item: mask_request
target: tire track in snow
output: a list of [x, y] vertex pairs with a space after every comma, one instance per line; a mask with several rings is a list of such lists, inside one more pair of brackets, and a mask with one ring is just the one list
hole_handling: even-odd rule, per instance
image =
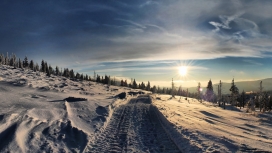
[[147, 97], [140, 97], [131, 100], [128, 104], [123, 105], [119, 107], [115, 110], [109, 123], [104, 132], [100, 133], [96, 138], [96, 141], [88, 147], [86, 151], [98, 153], [105, 152], [160, 152], [179, 153], [179, 150], [175, 144], [169, 137], [165, 131], [156, 115], [154, 110], [150, 103], [150, 99]]

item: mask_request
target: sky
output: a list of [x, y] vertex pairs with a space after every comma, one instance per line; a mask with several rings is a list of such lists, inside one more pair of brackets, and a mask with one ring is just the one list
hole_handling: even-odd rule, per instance
[[[43, 59], [53, 66], [57, 65], [63, 68], [72, 68], [76, 72], [93, 75], [94, 70], [101, 75], [109, 75], [113, 77], [127, 79], [135, 78], [139, 82], [151, 81], [151, 85], [164, 86], [170, 86], [173, 78], [177, 86], [191, 87], [196, 86], [200, 81], [205, 87], [210, 78], [215, 84], [220, 81], [230, 82], [234, 77], [236, 81], [256, 80], [272, 77], [272, 0], [266, 0], [168, 0], [139, 0], [135, 1], [121, 0], [84, 0], [78, 1], [74, 0], [44, 1], [17, 1], [1, 0], [0, 5], [0, 53], [14, 53], [21, 58], [25, 56], [39, 63]], [[187, 66], [187, 76], [180, 76], [177, 70], [179, 66]]]

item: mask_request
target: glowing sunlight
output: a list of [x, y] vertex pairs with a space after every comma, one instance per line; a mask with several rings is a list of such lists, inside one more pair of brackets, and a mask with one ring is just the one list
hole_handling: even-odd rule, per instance
[[181, 76], [186, 76], [187, 72], [187, 66], [180, 66], [182, 67], [178, 67], [179, 73]]

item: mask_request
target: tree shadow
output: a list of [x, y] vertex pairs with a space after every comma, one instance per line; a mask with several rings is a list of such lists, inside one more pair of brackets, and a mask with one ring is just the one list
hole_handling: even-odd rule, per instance
[[260, 124], [265, 124], [271, 127], [272, 127], [272, 114], [270, 113], [264, 113], [262, 114], [258, 114], [258, 118], [261, 118], [258, 120], [262, 123]]
[[67, 98], [66, 98], [62, 100], [57, 100], [47, 101], [50, 102], [66, 102], [64, 101], [71, 102], [76, 102], [87, 101], [87, 99], [85, 98], [79, 98], [73, 97], [69, 97]]
[[50, 102], [64, 102], [66, 100], [53, 100], [51, 101], [47, 101]]
[[68, 102], [76, 102], [83, 101], [87, 101], [87, 99], [85, 98], [79, 98], [73, 97], [70, 97], [63, 99]]
[[229, 110], [234, 111], [241, 112], [243, 111], [238, 108], [234, 106], [230, 105], [226, 105], [225, 108], [225, 110]]
[[204, 111], [200, 111], [200, 113], [204, 114], [204, 115], [215, 118], [222, 118], [214, 114]]

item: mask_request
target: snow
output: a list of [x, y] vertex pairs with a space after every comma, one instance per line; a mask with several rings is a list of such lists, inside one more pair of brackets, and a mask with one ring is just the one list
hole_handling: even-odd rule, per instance
[[240, 109], [230, 106], [229, 105], [226, 110], [208, 102], [201, 103], [195, 99], [189, 98], [188, 102], [184, 97], [180, 97], [172, 98], [168, 95], [157, 95], [157, 97], [154, 96], [153, 104], [155, 105], [161, 114], [161, 118], [165, 119], [164, 121], [166, 125], [173, 136], [172, 137], [179, 147], [185, 152], [240, 152], [263, 151], [272, 151], [272, 113], [267, 113], [255, 115], [253, 114], [245, 113], [245, 109]]
[[245, 113], [244, 109], [241, 110], [230, 106], [225, 110], [207, 102], [201, 103], [193, 99], [185, 100], [183, 96], [179, 102], [179, 97], [171, 99], [169, 95], [144, 95], [142, 96], [126, 94], [126, 98], [120, 100], [117, 95], [123, 92], [137, 92], [137, 90], [122, 87], [102, 85], [94, 82], [80, 81], [73, 81], [63, 77], [55, 76], [47, 77], [44, 73], [34, 72], [30, 70], [16, 69], [6, 66], [0, 66], [0, 152], [108, 152], [112, 151], [119, 152], [235, 152], [267, 151], [271, 151], [272, 145], [272, 128], [271, 113], [255, 114]]
[[[16, 69], [6, 66], [0, 66], [0, 115], [0, 140], [6, 140], [0, 143], [0, 152], [6, 152], [10, 151], [15, 152], [36, 152], [43, 151], [64, 152], [69, 152], [73, 151], [80, 152], [84, 150], [88, 142], [94, 140], [94, 134], [102, 129], [105, 123], [105, 119], [109, 117], [111, 110], [111, 105], [117, 106], [125, 101], [113, 97], [121, 92], [128, 91], [128, 89], [112, 86], [109, 88], [106, 86], [92, 82], [80, 81], [73, 81], [66, 78], [53, 76], [48, 78], [42, 73], [29, 70]], [[64, 101], [69, 97], [85, 98], [87, 101]], [[104, 113], [99, 112], [98, 108], [104, 109]], [[111, 89], [119, 89], [116, 91], [111, 91]]]

